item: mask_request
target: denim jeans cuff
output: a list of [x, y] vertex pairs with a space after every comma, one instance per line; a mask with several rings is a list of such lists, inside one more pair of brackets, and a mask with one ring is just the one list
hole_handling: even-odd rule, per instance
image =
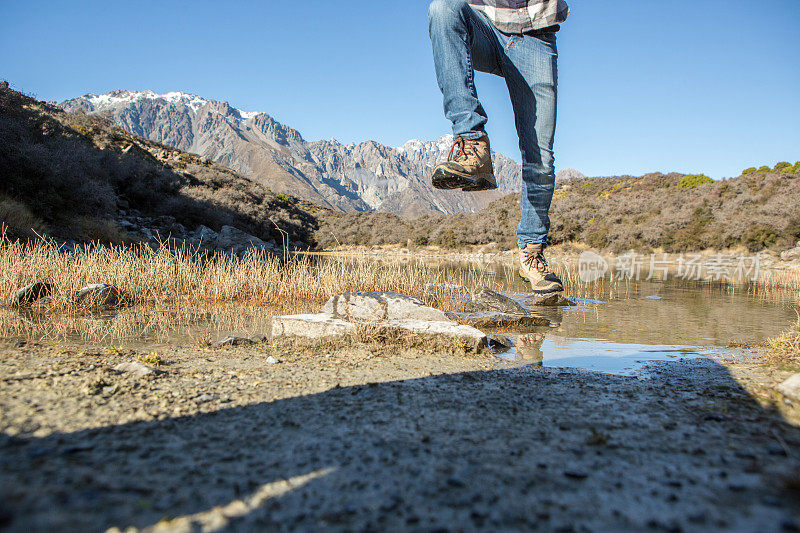
[[467, 133], [458, 134], [454, 135], [457, 137], [461, 137], [467, 140], [476, 140], [488, 135], [484, 132], [465, 132]]
[[547, 246], [547, 242], [526, 242], [518, 241], [518, 245], [520, 249], [524, 249], [528, 244], [542, 245], [542, 249], [545, 249]]

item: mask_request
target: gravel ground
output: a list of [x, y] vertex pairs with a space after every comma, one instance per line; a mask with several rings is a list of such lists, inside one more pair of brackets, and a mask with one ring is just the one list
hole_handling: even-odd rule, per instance
[[515, 366], [486, 355], [458, 356], [390, 348], [351, 347], [312, 353], [288, 353], [261, 346], [208, 349], [176, 347], [162, 349], [160, 373], [140, 377], [111, 370], [120, 363], [136, 360], [145, 353], [9, 342], [0, 349], [0, 526], [12, 531], [102, 531], [110, 528], [167, 531], [359, 530], [492, 531], [536, 529], [566, 531], [667, 530], [798, 531], [800, 522], [800, 428], [753, 398], [771, 385], [771, 378], [756, 366], [722, 364], [706, 359], [658, 364], [636, 378], [578, 371]]

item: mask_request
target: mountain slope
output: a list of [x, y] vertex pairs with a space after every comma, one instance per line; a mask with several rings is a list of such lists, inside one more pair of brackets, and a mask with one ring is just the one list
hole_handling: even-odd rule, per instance
[[432, 142], [411, 141], [398, 148], [387, 147], [373, 141], [344, 145], [333, 140], [308, 142], [295, 130], [276, 121], [267, 114], [241, 111], [226, 103], [177, 92], [160, 95], [150, 91], [116, 91], [103, 95], [88, 94], [62, 103], [64, 109], [71, 112], [105, 113], [126, 131], [206, 157], [258, 181], [275, 192], [289, 194], [340, 211], [388, 211], [408, 216], [436, 213], [476, 212], [502, 196], [520, 190], [520, 165], [501, 154], [493, 154], [500, 190], [474, 194], [435, 190], [429, 184], [433, 166], [447, 156], [452, 138], [448, 136]]

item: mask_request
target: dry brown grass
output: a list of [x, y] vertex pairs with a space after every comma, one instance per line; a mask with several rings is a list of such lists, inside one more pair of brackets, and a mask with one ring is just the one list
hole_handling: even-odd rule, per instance
[[768, 341], [768, 357], [773, 360], [796, 363], [800, 361], [800, 310], [795, 310], [798, 314], [798, 321], [791, 329], [780, 336]]
[[27, 243], [9, 240], [0, 234], [0, 295], [7, 296], [19, 288], [35, 282], [47, 282], [55, 286], [51, 307], [61, 310], [73, 310], [73, 293], [86, 285], [101, 283], [112, 284], [122, 291], [128, 303], [157, 305], [240, 302], [269, 306], [324, 301], [337, 293], [369, 290], [397, 292], [426, 299], [425, 288], [427, 284], [451, 284], [473, 288], [479, 285], [495, 286], [492, 275], [476, 267], [457, 271], [447, 270], [417, 262], [403, 263], [380, 263], [363, 258], [326, 258], [300, 257], [285, 263], [263, 252], [250, 253], [243, 258], [203, 253], [187, 248], [172, 250], [162, 247], [156, 251], [145, 245], [117, 246], [82, 246], [73, 253], [65, 253], [52, 244], [41, 240]]
[[781, 290], [800, 291], [800, 268], [792, 268], [794, 269], [776, 270], [772, 270], [765, 272], [762, 276], [761, 282], [757, 284], [759, 287], [768, 290]]

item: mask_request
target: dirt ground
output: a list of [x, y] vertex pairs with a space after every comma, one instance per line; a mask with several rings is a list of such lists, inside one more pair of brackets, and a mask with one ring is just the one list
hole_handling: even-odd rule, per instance
[[150, 354], [79, 346], [6, 343], [0, 349], [0, 527], [12, 531], [100, 531], [117, 528], [155, 531], [382, 530], [465, 531], [549, 530], [564, 531], [797, 531], [800, 526], [800, 429], [789, 407], [782, 415], [765, 402], [775, 377], [758, 365], [724, 364], [706, 359], [655, 364], [635, 377], [516, 365], [488, 355], [457, 356], [391, 348], [354, 347], [294, 353], [263, 345], [215, 349], [175, 347], [160, 351], [160, 373], [139, 377], [114, 371], [112, 367]]

